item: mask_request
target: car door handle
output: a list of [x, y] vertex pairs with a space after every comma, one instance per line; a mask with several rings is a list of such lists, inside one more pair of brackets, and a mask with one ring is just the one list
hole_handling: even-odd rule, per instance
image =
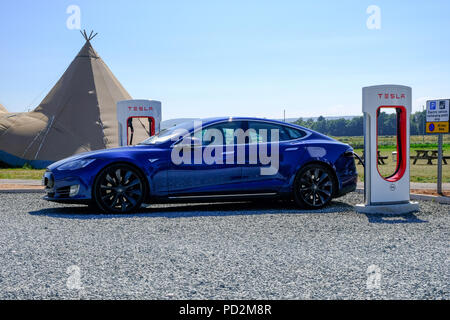
[[298, 147], [291, 147], [293, 148], [288, 148], [284, 150], [286, 151], [294, 151], [298, 150]]

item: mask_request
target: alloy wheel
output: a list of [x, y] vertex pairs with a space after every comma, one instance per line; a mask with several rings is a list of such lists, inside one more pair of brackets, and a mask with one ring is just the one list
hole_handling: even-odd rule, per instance
[[139, 208], [144, 198], [145, 186], [143, 181], [139, 174], [132, 168], [128, 166], [113, 166], [106, 169], [99, 177], [96, 187], [96, 200], [99, 205], [104, 211], [113, 212], [119, 212], [124, 213], [132, 211]]
[[296, 194], [300, 199], [302, 203], [311, 208], [319, 208], [324, 206], [331, 201], [333, 194], [333, 181], [329, 171], [320, 166], [312, 166], [302, 171], [299, 177], [298, 183], [296, 185]]

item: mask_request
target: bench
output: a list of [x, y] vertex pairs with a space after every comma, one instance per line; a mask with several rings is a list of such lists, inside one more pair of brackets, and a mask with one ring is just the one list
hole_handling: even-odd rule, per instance
[[[378, 160], [377, 160], [379, 165], [385, 165], [385, 161], [383, 160], [386, 160], [390, 157], [386, 156], [382, 156], [379, 150], [378, 153]], [[360, 160], [364, 160], [364, 152], [360, 158], [359, 160], [358, 158], [358, 165], [362, 165], [362, 161]]]
[[[415, 165], [416, 164], [418, 160], [427, 160], [427, 165], [433, 165], [433, 160], [437, 160], [438, 158], [438, 151], [436, 150], [416, 150], [416, 154], [415, 156], [411, 156], [410, 159], [413, 160], [413, 165]], [[443, 162], [446, 166], [447, 164], [447, 160], [450, 160], [450, 156], [443, 156]]]

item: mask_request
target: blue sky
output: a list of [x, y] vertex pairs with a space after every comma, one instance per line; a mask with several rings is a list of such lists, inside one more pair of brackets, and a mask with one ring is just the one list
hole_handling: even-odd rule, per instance
[[[100, 33], [91, 43], [133, 98], [162, 100], [164, 119], [183, 117], [203, 117], [227, 115], [281, 118], [285, 108], [287, 117], [356, 115], [361, 113], [361, 87], [369, 85], [393, 83], [413, 86], [414, 111], [419, 109], [427, 98], [450, 98], [450, 1], [377, 1], [373, 0], [309, 1], [150, 1], [105, 1], [101, 0], [81, 1], [20, 1], [1, 0], [0, 5], [0, 102], [11, 111], [24, 111], [36, 107], [62, 74], [84, 43], [79, 31], [66, 28], [68, 5], [78, 5], [81, 10], [81, 27]], [[381, 30], [369, 30], [366, 26], [367, 15], [366, 10], [369, 5], [377, 5], [381, 10]]]

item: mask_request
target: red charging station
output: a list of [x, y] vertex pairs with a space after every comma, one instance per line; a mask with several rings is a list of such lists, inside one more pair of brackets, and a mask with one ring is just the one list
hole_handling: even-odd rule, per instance
[[119, 146], [133, 145], [141, 142], [150, 136], [154, 135], [160, 131], [161, 115], [161, 102], [153, 100], [125, 100], [117, 102], [117, 118], [119, 126]]
[[[365, 203], [356, 206], [356, 211], [364, 213], [381, 213], [400, 214], [413, 212], [419, 209], [418, 204], [410, 201], [410, 122], [412, 91], [410, 87], [395, 85], [381, 85], [363, 88], [364, 137], [364, 148], [365, 162], [364, 175], [365, 179], [364, 186]], [[396, 117], [396, 137], [397, 153], [396, 166], [394, 172], [386, 176], [380, 172], [379, 161], [378, 139], [380, 134], [378, 124], [380, 114], [387, 111], [394, 113]]]

